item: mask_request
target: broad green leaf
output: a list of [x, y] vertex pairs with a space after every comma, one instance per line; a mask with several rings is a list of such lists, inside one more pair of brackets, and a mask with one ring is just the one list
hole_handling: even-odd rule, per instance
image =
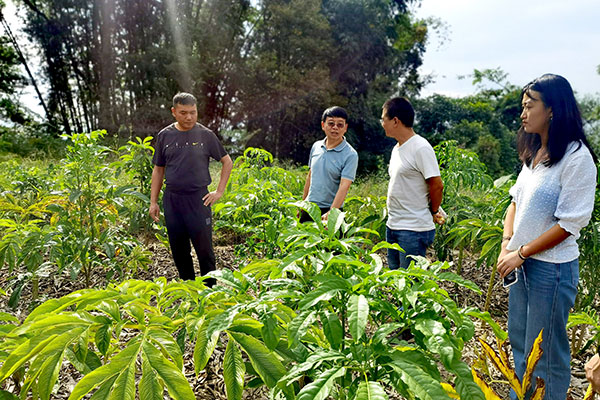
[[[48, 400], [52, 394], [52, 390], [56, 382], [62, 361], [63, 355], [61, 351], [60, 353], [56, 353], [50, 356], [45, 359], [38, 376], [38, 391], [42, 400]], [[35, 372], [30, 370], [29, 373]]]
[[106, 382], [112, 379], [116, 379], [122, 371], [130, 366], [132, 362], [136, 360], [141, 347], [142, 341], [138, 337], [130, 341], [127, 347], [112, 358], [110, 362], [96, 369], [82, 378], [74, 388], [68, 400], [79, 400], [94, 389], [102, 385]]
[[398, 375], [401, 381], [407, 386], [410, 393], [421, 400], [432, 400], [449, 399], [449, 397], [441, 385], [441, 383], [425, 372], [419, 365], [414, 363], [400, 355], [399, 357], [395, 357], [389, 364]]
[[361, 381], [355, 396], [353, 400], [388, 400], [389, 398], [385, 392], [385, 391], [379, 382], [369, 381], [370, 382]]
[[0, 312], [0, 322], [12, 322], [19, 323], [19, 319], [12, 315], [8, 313], [4, 312]]
[[19, 400], [19, 398], [15, 395], [9, 392], [2, 390], [0, 390], [0, 400]]
[[306, 372], [312, 370], [317, 365], [319, 365], [325, 362], [329, 362], [334, 363], [339, 362], [345, 358], [343, 353], [335, 351], [328, 351], [320, 349], [322, 350], [317, 350], [308, 357], [306, 361], [293, 367], [286, 375], [281, 378], [278, 387], [282, 385], [287, 386], [301, 378]]
[[308, 310], [300, 313], [289, 323], [288, 328], [288, 347], [294, 346], [294, 344], [299, 342], [316, 319], [316, 311]]
[[297, 400], [323, 400], [327, 398], [331, 389], [335, 383], [335, 380], [345, 374], [345, 367], [336, 367], [319, 373], [314, 381], [303, 387], [301, 391], [298, 393]]
[[262, 337], [266, 346], [272, 351], [276, 348], [278, 343], [279, 343], [281, 330], [277, 322], [272, 313], [270, 313], [261, 318], [261, 322], [263, 323], [261, 330]]
[[140, 400], [163, 400], [164, 388], [162, 384], [159, 380], [156, 372], [152, 368], [149, 363], [145, 355], [142, 352], [142, 376], [139, 383], [138, 388]]
[[111, 335], [110, 332], [110, 325], [102, 325], [97, 329], [95, 336], [95, 342], [99, 352], [104, 356], [107, 354], [110, 344]]
[[147, 338], [157, 343], [160, 347], [163, 353], [170, 358], [181, 371], [183, 368], [183, 356], [181, 350], [179, 346], [171, 334], [161, 329], [152, 328], [147, 330]]
[[189, 383], [180, 369], [174, 364], [164, 357], [162, 353], [149, 342], [144, 342], [142, 347], [143, 353], [151, 367], [155, 371], [167, 388], [168, 392], [173, 399], [178, 400], [195, 400], [195, 396], [191, 388]]
[[341, 345], [343, 337], [343, 329], [339, 318], [336, 312], [324, 311], [319, 314], [320, 316], [321, 324], [323, 328], [323, 331], [328, 341], [333, 349], [339, 349]]
[[57, 380], [66, 347], [78, 338], [84, 330], [83, 328], [77, 328], [70, 332], [66, 332], [57, 337], [44, 348], [36, 358], [36, 365], [39, 358], [43, 361], [38, 379], [38, 389], [42, 400], [49, 400], [53, 388]]
[[478, 385], [474, 382], [472, 372], [468, 365], [459, 359], [455, 359], [451, 365], [446, 367], [449, 371], [455, 375], [455, 380], [454, 382], [456, 390], [462, 400], [486, 400], [486, 397]]
[[231, 337], [240, 345], [249, 358], [253, 367], [268, 387], [271, 388], [275, 387], [279, 379], [286, 373], [286, 369], [274, 353], [269, 351], [264, 344], [255, 338], [242, 333], [230, 332]]
[[465, 279], [458, 275], [454, 273], [446, 271], [439, 274], [438, 276], [439, 280], [443, 280], [455, 283], [460, 286], [470, 289], [478, 294], [482, 293], [481, 289], [477, 285], [477, 284], [469, 280]]
[[328, 300], [341, 291], [349, 289], [351, 285], [345, 279], [333, 276], [327, 276], [328, 280], [324, 282], [318, 287], [316, 289], [309, 293], [299, 302], [298, 307], [299, 310], [305, 310], [311, 307], [321, 301]]
[[506, 331], [502, 330], [502, 329], [492, 318], [488, 312], [482, 312], [478, 310], [474, 309], [470, 309], [465, 313], [470, 316], [475, 317], [487, 323], [492, 329], [496, 337], [503, 341], [507, 339], [508, 335]]
[[113, 388], [107, 400], [135, 400], [135, 382], [136, 362], [133, 358], [128, 367], [123, 370], [119, 375], [113, 384]]
[[223, 362], [223, 372], [226, 389], [227, 397], [228, 400], [242, 400], [244, 387], [245, 364], [242, 359], [242, 355], [234, 340], [229, 340], [225, 352]]
[[342, 225], [344, 221], [344, 217], [345, 213], [341, 212], [338, 208], [331, 208], [328, 215], [327, 226], [327, 232], [330, 238], [333, 238], [339, 229]]
[[352, 295], [349, 300], [348, 313], [348, 319], [350, 332], [356, 343], [364, 334], [368, 320], [369, 312], [369, 305], [367, 299], [362, 295]]
[[36, 355], [45, 348], [47, 344], [51, 342], [57, 335], [51, 335], [51, 336], [42, 340], [38, 337], [34, 337], [26, 341], [13, 350], [5, 361], [0, 369], [0, 382], [4, 380], [15, 372], [19, 368], [31, 358]]
[[196, 375], [197, 375], [204, 369], [210, 358], [217, 344], [219, 333], [218, 331], [214, 332], [209, 338], [207, 335], [207, 329], [211, 320], [207, 319], [203, 320], [200, 320], [198, 329], [197, 330], [196, 341], [193, 355]]

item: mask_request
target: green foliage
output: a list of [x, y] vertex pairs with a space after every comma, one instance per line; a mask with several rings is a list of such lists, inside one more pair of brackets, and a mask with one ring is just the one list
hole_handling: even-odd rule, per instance
[[46, 277], [68, 271], [74, 280], [82, 270], [85, 276], [86, 286], [90, 286], [93, 277], [96, 272], [107, 275], [109, 279], [114, 276], [129, 276], [150, 263], [149, 253], [142, 248], [136, 239], [124, 230], [120, 220], [125, 203], [135, 193], [126, 186], [116, 186], [114, 179], [114, 171], [106, 165], [107, 148], [98, 144], [104, 132], [94, 132], [90, 134], [80, 134], [67, 137], [70, 141], [67, 158], [61, 162], [59, 166], [52, 164], [44, 169], [37, 167], [25, 168], [15, 161], [3, 164], [10, 178], [4, 180], [4, 191], [0, 197], [0, 267], [8, 272], [11, 294], [9, 305], [16, 306], [25, 287], [31, 283], [33, 301], [32, 308], [37, 303], [39, 282]]
[[[168, 392], [171, 397], [181, 399], [194, 398], [184, 374], [181, 349], [188, 340], [195, 343], [193, 356], [196, 373], [204, 369], [216, 347], [225, 347], [223, 366], [228, 398], [239, 399], [249, 382], [244, 377], [244, 372], [268, 387], [273, 394], [292, 399], [319, 398], [386, 398], [383, 385], [406, 397], [418, 399], [448, 398], [441, 383], [450, 378], [463, 398], [484, 399], [460, 356], [465, 343], [474, 335], [473, 316], [490, 322], [489, 316], [473, 309], [458, 307], [438, 283], [448, 281], [479, 292], [475, 285], [447, 271], [448, 265], [422, 263], [407, 270], [391, 271], [384, 269], [377, 251], [390, 245], [382, 243], [372, 248], [367, 235], [371, 230], [347, 223], [339, 210], [332, 210], [327, 224], [302, 224], [284, 231], [278, 241], [286, 257], [251, 262], [240, 271], [220, 270], [210, 274], [219, 284], [208, 290], [200, 280], [167, 283], [164, 277], [149, 283], [131, 280], [103, 289], [88, 289], [46, 302], [32, 312], [22, 324], [7, 316], [0, 353], [0, 381], [11, 378], [18, 381], [22, 397], [31, 392], [48, 399], [66, 361], [82, 375], [69, 397], [76, 400], [94, 391], [94, 398], [133, 397]], [[311, 214], [319, 210], [304, 205]], [[414, 340], [404, 340], [409, 331]], [[141, 377], [136, 389], [134, 376]]]
[[[439, 95], [435, 95], [422, 99], [416, 99], [414, 103], [417, 115], [416, 131], [427, 138], [434, 145], [449, 140], [455, 140], [461, 147], [477, 152], [480, 160], [485, 163], [488, 173], [494, 177], [514, 173], [520, 165], [516, 151], [515, 134], [520, 125], [520, 90], [506, 81], [506, 75], [501, 69], [480, 71], [476, 70], [473, 75], [473, 83], [479, 86], [476, 94], [457, 99]], [[483, 84], [487, 81], [492, 82], [496, 88], [489, 89]]]
[[216, 229], [228, 229], [240, 234], [248, 235], [244, 248], [247, 256], [251, 256], [255, 252], [260, 252], [266, 256], [271, 257], [280, 250], [277, 245], [277, 240], [283, 227], [293, 223], [296, 210], [288, 206], [289, 202], [301, 194], [303, 187], [303, 180], [295, 174], [273, 164], [273, 156], [265, 150], [254, 148], [247, 148], [242, 156], [236, 159], [233, 172], [224, 195], [220, 201], [213, 207], [213, 211], [218, 217], [215, 224]]
[[590, 306], [579, 312], [569, 314], [567, 328], [572, 329], [571, 346], [571, 350], [574, 355], [588, 349], [594, 345], [598, 348], [600, 348], [600, 316], [597, 310]]
[[[598, 258], [598, 254], [600, 254], [600, 194], [599, 185], [597, 185], [594, 207], [589, 224], [580, 232], [580, 237], [578, 242], [580, 253], [579, 261], [580, 263], [580, 281], [578, 294], [575, 306], [575, 310], [582, 310], [594, 304], [600, 297], [600, 264]], [[597, 180], [600, 182], [600, 175]], [[598, 173], [600, 174], [600, 167]]]
[[148, 218], [148, 212], [150, 201], [151, 180], [153, 169], [152, 158], [154, 153], [154, 149], [151, 145], [152, 135], [142, 139], [136, 136], [135, 141], [128, 141], [126, 145], [121, 146], [118, 150], [120, 154], [118, 161], [112, 163], [110, 167], [115, 169], [115, 175], [126, 174], [136, 185], [124, 190], [127, 194], [123, 201], [119, 206], [119, 213], [128, 219], [129, 231], [133, 233], [143, 231], [151, 231], [151, 219]]

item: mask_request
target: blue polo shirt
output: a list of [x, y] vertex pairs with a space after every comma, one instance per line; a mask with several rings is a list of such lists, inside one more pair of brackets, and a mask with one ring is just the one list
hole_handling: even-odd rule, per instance
[[309, 192], [306, 200], [315, 203], [321, 208], [330, 208], [337, 193], [342, 178], [354, 181], [358, 162], [358, 154], [348, 142], [344, 139], [340, 144], [332, 149], [327, 149], [325, 143], [325, 139], [315, 142], [311, 149], [308, 166], [309, 166], [311, 173]]

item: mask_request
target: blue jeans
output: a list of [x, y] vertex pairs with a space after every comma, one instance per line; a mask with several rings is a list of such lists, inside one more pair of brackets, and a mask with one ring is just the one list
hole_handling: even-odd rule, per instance
[[[532, 380], [534, 386], [536, 375], [544, 379], [546, 386], [545, 400], [565, 400], [570, 381], [570, 347], [566, 328], [569, 312], [574, 304], [579, 278], [579, 265], [577, 259], [566, 263], [550, 263], [532, 259], [527, 259], [518, 271], [519, 282], [510, 287], [509, 300], [508, 332], [512, 348], [517, 376], [521, 379], [526, 369], [526, 358], [537, 336], [543, 327], [542, 357], [537, 365]], [[517, 398], [511, 390], [511, 399]]]
[[406, 230], [393, 230], [386, 226], [386, 241], [391, 244], [396, 243], [405, 251], [403, 252], [392, 249], [388, 249], [387, 257], [388, 259], [388, 267], [391, 269], [396, 269], [400, 268], [407, 269], [411, 260], [406, 256], [425, 256], [427, 248], [433, 243], [435, 236], [435, 229], [421, 232]]

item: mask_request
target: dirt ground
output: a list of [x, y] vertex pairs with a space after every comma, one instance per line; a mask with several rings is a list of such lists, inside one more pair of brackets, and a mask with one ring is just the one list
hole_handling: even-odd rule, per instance
[[[217, 349], [207, 367], [197, 378], [194, 373], [192, 353], [194, 348], [189, 344], [184, 356], [186, 375], [193, 386], [197, 399], [206, 400], [217, 400], [226, 399], [221, 366], [224, 353]], [[7, 297], [0, 297], [0, 311], [8, 312], [23, 320], [33, 308], [43, 300], [60, 297], [84, 287], [81, 279], [73, 281], [67, 276], [52, 276], [40, 281], [40, 300], [33, 305], [29, 286], [23, 291], [22, 298], [16, 309], [7, 308]], [[489, 271], [478, 268], [473, 260], [466, 260], [463, 265], [461, 275], [466, 278], [475, 282], [483, 291], [482, 296], [470, 291], [457, 289], [451, 284], [445, 288], [460, 306], [476, 306], [483, 310], [489, 277]], [[169, 280], [177, 278], [177, 272], [169, 252], [160, 242], [148, 240], [148, 249], [153, 253], [153, 261], [147, 271], [139, 271], [138, 279], [152, 279], [163, 275]], [[507, 291], [496, 281], [489, 310], [494, 319], [506, 330], [507, 313]], [[587, 385], [583, 366], [590, 354], [584, 354], [573, 360], [572, 367], [571, 395], [574, 400], [582, 399]], [[60, 386], [57, 392], [52, 398], [58, 400], [67, 399], [78, 378], [78, 372], [71, 367], [60, 374]], [[217, 268], [237, 268], [237, 263], [233, 246], [215, 246]], [[464, 360], [470, 365], [477, 358], [476, 354], [480, 345], [473, 340], [468, 343], [464, 353]], [[268, 399], [267, 392], [263, 389], [247, 390], [244, 398], [248, 400]], [[493, 342], [493, 334], [487, 326], [477, 325], [475, 337], [487, 336]], [[502, 398], [509, 398], [506, 385], [496, 383], [493, 387]], [[102, 276], [95, 276], [92, 287], [104, 287], [107, 282]], [[6, 287], [7, 282], [6, 276], [0, 276], [0, 287]], [[13, 388], [9, 382], [4, 382], [0, 387], [9, 391]], [[499, 373], [494, 379], [501, 380]]]

